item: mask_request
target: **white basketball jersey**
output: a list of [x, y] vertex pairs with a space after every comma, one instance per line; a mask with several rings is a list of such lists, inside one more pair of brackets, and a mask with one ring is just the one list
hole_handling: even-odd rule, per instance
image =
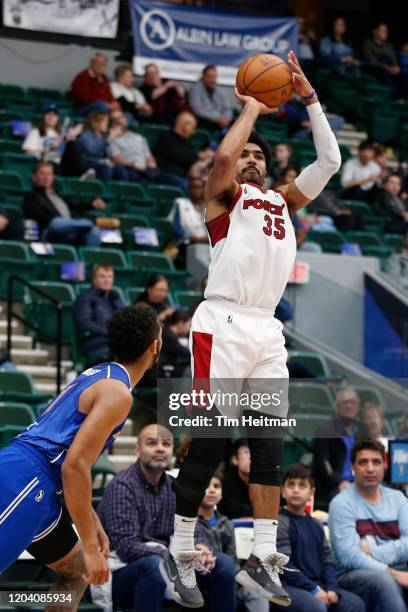
[[284, 195], [272, 190], [265, 191], [253, 183], [243, 183], [240, 187], [234, 200], [226, 211], [207, 223], [211, 247], [211, 261], [209, 269], [208, 282], [204, 295], [206, 299], [223, 299], [247, 306], [274, 310], [278, 304], [284, 291], [294, 264], [296, 255], [296, 243], [295, 234]]

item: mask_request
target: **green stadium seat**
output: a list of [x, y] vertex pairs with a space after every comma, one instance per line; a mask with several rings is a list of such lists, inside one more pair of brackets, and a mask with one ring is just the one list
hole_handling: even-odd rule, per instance
[[355, 108], [356, 96], [357, 93], [354, 87], [347, 82], [332, 77], [329, 82], [329, 103], [330, 111], [342, 114], [347, 113], [352, 114]]
[[328, 420], [332, 418], [332, 413], [323, 414], [321, 413], [313, 413], [312, 408], [306, 413], [296, 413], [296, 429], [294, 432], [298, 437], [310, 439], [314, 438], [317, 429], [321, 426], [325, 424]]
[[369, 135], [372, 140], [378, 142], [385, 144], [393, 144], [398, 141], [400, 120], [400, 114], [394, 111], [380, 108], [381, 109], [375, 109], [371, 116], [369, 131]]
[[289, 401], [291, 409], [303, 406], [311, 406], [322, 409], [328, 414], [332, 414], [334, 403], [333, 396], [329, 389], [326, 385], [310, 382], [291, 382], [289, 386]]
[[384, 398], [379, 390], [371, 387], [367, 387], [362, 385], [353, 385], [353, 387], [358, 394], [360, 399], [361, 405], [363, 405], [368, 402], [373, 402], [378, 403], [384, 407], [385, 405]]
[[183, 290], [185, 289], [185, 282], [189, 275], [189, 273], [181, 270], [176, 270], [172, 261], [166, 254], [143, 251], [129, 251], [127, 254], [130, 265], [134, 268], [138, 268], [143, 270], [145, 274], [145, 283], [148, 278], [156, 274], [162, 274], [167, 277], [174, 291]]
[[[21, 153], [21, 144], [20, 142], [13, 139], [0, 139], [0, 154], [2, 155], [6, 153]], [[1, 114], [0, 116], [0, 122], [1, 120]]]
[[211, 133], [207, 130], [198, 128], [190, 139], [189, 144], [197, 151], [202, 150], [205, 146], [209, 145], [214, 138]]
[[128, 264], [124, 254], [119, 249], [89, 247], [82, 247], [79, 252], [82, 260], [87, 264], [93, 265], [98, 264], [105, 264], [113, 266], [115, 268], [127, 268]]
[[144, 204], [148, 203], [150, 199], [148, 193], [143, 185], [137, 183], [121, 181], [111, 181], [108, 186], [109, 191], [113, 198], [120, 202], [130, 202], [137, 205], [139, 203]]
[[38, 100], [46, 102], [55, 102], [57, 105], [59, 101], [66, 102], [66, 98], [63, 93], [56, 89], [29, 87], [27, 90], [27, 95]]
[[16, 172], [4, 171], [0, 171], [0, 192], [15, 193], [19, 193], [21, 194], [30, 190], [29, 182], [24, 180], [21, 175]]
[[174, 199], [180, 197], [185, 197], [185, 193], [182, 188], [168, 185], [148, 185], [148, 193], [153, 203], [156, 215], [162, 217], [166, 217], [169, 213], [173, 205]]
[[190, 309], [202, 300], [203, 300], [203, 295], [201, 292], [191, 291], [176, 291], [174, 294], [175, 300], [177, 304], [182, 307], [188, 308]]
[[43, 280], [59, 282], [61, 280], [60, 271], [62, 262], [79, 261], [78, 254], [76, 248], [68, 245], [56, 244], [52, 244], [54, 252], [53, 255], [43, 255], [45, 256], [36, 255], [37, 259], [42, 262], [44, 270]]
[[115, 215], [120, 221], [120, 227], [122, 230], [131, 229], [134, 227], [152, 227], [149, 219], [142, 215], [126, 214], [119, 214]]
[[10, 98], [8, 97], [4, 99], [3, 104], [4, 109], [13, 111], [15, 110], [20, 111], [24, 113], [30, 112], [34, 112], [36, 108], [36, 105], [34, 100], [27, 98]]
[[[109, 195], [104, 183], [101, 181], [94, 179], [89, 179], [83, 180], [71, 178], [64, 178], [64, 188], [69, 190], [69, 193], [81, 199], [91, 200], [95, 198], [99, 198], [106, 199]], [[99, 215], [103, 214], [103, 210], [99, 210]]]
[[342, 206], [349, 209], [354, 214], [359, 214], [364, 216], [372, 214], [372, 208], [366, 203], [361, 201], [353, 200], [345, 200], [341, 199], [338, 203]]
[[331, 374], [329, 367], [325, 358], [321, 355], [317, 353], [304, 351], [289, 351], [289, 360], [293, 359], [300, 362], [306, 366], [319, 378], [329, 378]]
[[36, 415], [31, 406], [27, 403], [11, 402], [0, 402], [0, 428], [6, 425], [17, 425], [25, 428], [35, 421]]
[[9, 97], [16, 98], [26, 98], [26, 93], [25, 89], [21, 86], [17, 85], [6, 84], [2, 84], [0, 87], [0, 99], [4, 99]]
[[320, 232], [312, 230], [308, 232], [307, 236], [307, 240], [310, 241], [315, 242], [320, 245], [325, 252], [334, 253], [340, 253], [341, 249], [341, 245], [346, 241], [345, 237], [339, 232]]
[[38, 159], [34, 156], [31, 156], [24, 153], [5, 153], [2, 158], [2, 169], [7, 172], [15, 172], [26, 177], [29, 179], [35, 167], [38, 163]]
[[130, 287], [126, 289], [126, 292], [129, 304], [134, 304], [145, 290], [144, 287]]
[[48, 342], [56, 342], [57, 338], [57, 309], [54, 304], [46, 299], [34, 290], [37, 288], [60, 303], [62, 314], [62, 343], [67, 345], [71, 344], [74, 331], [74, 326], [72, 316], [72, 310], [75, 299], [75, 293], [73, 287], [67, 283], [47, 281], [36, 281], [31, 283], [34, 288], [26, 288], [25, 304], [24, 309], [25, 315], [28, 321], [39, 329], [33, 333], [36, 341]]
[[22, 220], [23, 218], [23, 212], [21, 206], [19, 206], [15, 204], [1, 204], [1, 209], [6, 213], [7, 217], [11, 220]]
[[169, 131], [170, 127], [166, 125], [162, 124], [144, 124], [139, 127], [137, 131], [148, 141], [150, 147], [153, 147], [160, 133], [164, 131]]
[[173, 228], [172, 223], [165, 218], [159, 217], [154, 217], [153, 225], [156, 229], [158, 233], [159, 240], [161, 248], [164, 248], [173, 237]]
[[47, 394], [43, 394], [36, 392], [31, 375], [23, 371], [13, 371], [0, 369], [0, 397], [3, 402], [23, 402], [29, 404], [35, 410], [37, 406], [47, 401], [51, 397]]
[[360, 246], [364, 254], [366, 254], [367, 248], [375, 247], [379, 247], [383, 246], [381, 239], [376, 233], [363, 231], [355, 231], [351, 232], [346, 232], [346, 242], [357, 244]]
[[390, 247], [395, 250], [402, 248], [404, 241], [404, 239], [403, 235], [399, 234], [384, 234], [383, 237], [383, 242], [386, 246]]
[[[8, 280], [11, 275], [21, 276], [23, 280], [30, 281], [41, 273], [41, 267], [36, 268], [33, 264], [33, 260], [28, 245], [22, 242], [12, 241], [0, 241], [0, 299], [6, 300], [8, 291]], [[21, 300], [24, 294], [23, 285], [14, 283], [13, 295], [14, 299]]]

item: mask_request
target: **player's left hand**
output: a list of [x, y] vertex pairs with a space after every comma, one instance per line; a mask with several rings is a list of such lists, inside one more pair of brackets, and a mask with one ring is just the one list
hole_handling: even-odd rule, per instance
[[293, 90], [295, 94], [301, 97], [306, 97], [312, 93], [313, 88], [304, 73], [294, 52], [290, 51], [288, 54], [288, 61], [289, 67], [292, 73], [293, 79]]

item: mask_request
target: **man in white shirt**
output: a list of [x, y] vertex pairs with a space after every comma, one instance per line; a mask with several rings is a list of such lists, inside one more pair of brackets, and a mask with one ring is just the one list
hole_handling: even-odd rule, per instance
[[342, 198], [356, 200], [361, 200], [371, 204], [378, 190], [378, 186], [381, 176], [381, 168], [378, 163], [374, 161], [375, 151], [373, 144], [368, 141], [364, 141], [359, 145], [358, 152], [358, 156], [351, 158], [343, 165], [341, 177], [341, 185], [343, 189]]
[[151, 116], [153, 111], [151, 105], [147, 103], [145, 98], [142, 92], [133, 85], [133, 72], [130, 64], [119, 64], [114, 71], [115, 81], [111, 83], [111, 90], [114, 98], [119, 102], [121, 107], [124, 112], [129, 113], [135, 118], [139, 120]]

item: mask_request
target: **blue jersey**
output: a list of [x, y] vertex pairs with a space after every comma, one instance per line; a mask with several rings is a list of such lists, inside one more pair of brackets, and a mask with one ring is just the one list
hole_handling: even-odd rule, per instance
[[[50, 463], [56, 466], [61, 466], [77, 432], [88, 415], [78, 411], [79, 398], [82, 392], [101, 379], [111, 378], [123, 382], [131, 393], [132, 388], [130, 378], [126, 369], [118, 363], [111, 362], [99, 364], [88, 369], [81, 374], [68, 385], [48, 407], [36, 421], [15, 438], [15, 442], [34, 447], [42, 453]], [[125, 421], [113, 430], [104, 444], [103, 450], [109, 447], [120, 432], [124, 425]]]

